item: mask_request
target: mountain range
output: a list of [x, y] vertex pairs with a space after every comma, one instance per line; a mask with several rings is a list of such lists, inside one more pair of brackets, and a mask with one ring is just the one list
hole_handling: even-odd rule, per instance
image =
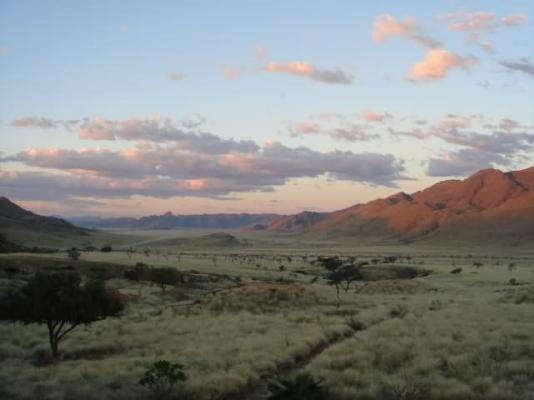
[[187, 215], [176, 215], [170, 212], [160, 215], [145, 216], [138, 218], [128, 217], [112, 218], [90, 217], [73, 217], [69, 218], [70, 222], [76, 225], [89, 228], [143, 229], [174, 229], [185, 228], [208, 229], [236, 229], [247, 227], [255, 226], [259, 229], [264, 229], [273, 221], [281, 217], [276, 214], [209, 214]]
[[275, 214], [223, 214], [175, 215], [169, 212], [162, 215], [137, 218], [113, 218], [83, 217], [71, 218], [69, 222], [59, 218], [40, 216], [20, 207], [5, 197], [0, 197], [0, 234], [12, 242], [22, 243], [33, 236], [46, 234], [55, 237], [83, 236], [90, 232], [87, 228], [170, 229], [180, 228], [239, 229], [319, 236], [327, 238], [346, 237], [356, 243], [372, 242], [379, 243], [389, 242], [400, 243], [420, 242], [445, 243], [499, 243], [523, 245], [534, 245], [534, 167], [518, 171], [504, 172], [494, 169], [483, 169], [465, 180], [448, 180], [440, 182], [426, 189], [410, 194], [400, 192], [383, 199], [379, 199], [332, 212], [304, 212], [294, 215], [283, 216]]
[[352, 206], [343, 210], [327, 213], [306, 212], [277, 219], [267, 226], [265, 230], [298, 233], [322, 233], [331, 236], [343, 236], [367, 238], [380, 238], [408, 242], [415, 240], [433, 239], [462, 240], [501, 240], [509, 242], [523, 243], [534, 240], [534, 167], [522, 170], [503, 173], [496, 169], [484, 169], [464, 180], [448, 180], [440, 182], [426, 189], [410, 194], [400, 192], [386, 198]]

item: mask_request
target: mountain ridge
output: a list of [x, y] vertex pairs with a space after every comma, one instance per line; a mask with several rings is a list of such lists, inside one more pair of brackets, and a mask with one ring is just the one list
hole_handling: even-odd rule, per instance
[[[446, 180], [411, 194], [400, 192], [387, 197], [356, 205], [328, 213], [324, 213], [316, 220], [302, 221], [303, 213], [285, 217], [269, 225], [265, 230], [298, 233], [325, 233], [333, 235], [359, 236], [373, 234], [377, 237], [387, 237], [402, 241], [428, 238], [440, 235], [440, 231], [457, 230], [475, 230], [478, 225], [488, 231], [486, 227], [500, 224], [504, 226], [517, 223], [516, 219], [533, 220], [532, 229], [525, 228], [525, 238], [534, 238], [534, 166], [525, 170], [505, 172], [495, 169], [484, 169], [463, 180]], [[510, 228], [506, 231], [514, 231]]]
[[132, 229], [163, 229], [196, 228], [231, 229], [237, 229], [257, 225], [265, 226], [282, 215], [276, 214], [267, 214], [233, 213], [177, 215], [169, 211], [163, 214], [138, 217], [140, 218], [128, 217], [105, 218], [99, 217], [73, 217], [68, 219], [73, 223], [77, 225], [89, 228], [109, 228]]

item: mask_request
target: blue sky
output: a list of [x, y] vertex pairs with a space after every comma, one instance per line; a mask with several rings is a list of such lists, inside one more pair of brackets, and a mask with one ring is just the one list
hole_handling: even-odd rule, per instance
[[[534, 51], [531, 1], [376, 1], [372, 2], [290, 1], [253, 2], [193, 1], [1, 1], [0, 6], [0, 152], [0, 192], [42, 212], [65, 213], [141, 214], [169, 210], [176, 212], [261, 211], [295, 212], [304, 209], [335, 209], [401, 190], [414, 191], [440, 179], [466, 176], [485, 166], [512, 169], [532, 166], [534, 113]], [[183, 134], [205, 141], [204, 132], [224, 141], [253, 141], [258, 147], [248, 151], [191, 149]], [[171, 119], [173, 139], [155, 139], [165, 119]], [[422, 46], [414, 37], [430, 38], [435, 44]], [[96, 157], [102, 168], [91, 168], [87, 157]], [[42, 194], [46, 187], [58, 187], [56, 196]], [[199, 119], [194, 127], [184, 126], [183, 120]], [[155, 158], [164, 153], [170, 158], [159, 165]], [[127, 173], [139, 165], [147, 167], [142, 171]], [[214, 168], [205, 172], [199, 161]]]

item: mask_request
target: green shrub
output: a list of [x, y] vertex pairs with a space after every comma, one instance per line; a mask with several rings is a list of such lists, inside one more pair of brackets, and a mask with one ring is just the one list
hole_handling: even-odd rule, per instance
[[382, 387], [380, 399], [383, 400], [424, 400], [428, 399], [429, 389], [426, 385], [421, 384], [412, 382], [406, 382], [406, 383], [395, 385], [386, 385]]
[[139, 380], [139, 384], [149, 389], [159, 398], [160, 398], [170, 395], [174, 390], [176, 386], [179, 382], [183, 382], [187, 379], [186, 375], [183, 371], [183, 365], [176, 363], [172, 363], [166, 360], [160, 360], [153, 363], [145, 372], [142, 378]]
[[292, 379], [284, 378], [280, 378], [276, 379], [270, 383], [269, 388], [270, 394], [268, 398], [270, 400], [325, 400], [329, 399], [325, 391], [317, 381], [308, 373], [301, 373]]
[[366, 327], [364, 323], [360, 320], [353, 317], [351, 317], [346, 320], [346, 324], [355, 332], [358, 332], [366, 329]]
[[401, 319], [405, 317], [408, 313], [408, 309], [405, 305], [401, 304], [398, 304], [390, 309], [388, 315], [389, 313], [390, 318], [397, 318]]
[[129, 280], [137, 282], [147, 279], [148, 279], [148, 273], [149, 269], [147, 265], [143, 263], [139, 262], [133, 267], [133, 268], [129, 269], [124, 272], [124, 277]]
[[167, 286], [173, 286], [184, 282], [183, 274], [179, 271], [171, 267], [162, 267], [160, 268], [151, 268], [148, 272], [148, 278], [151, 282], [155, 283], [160, 286], [163, 294], [164, 294]]

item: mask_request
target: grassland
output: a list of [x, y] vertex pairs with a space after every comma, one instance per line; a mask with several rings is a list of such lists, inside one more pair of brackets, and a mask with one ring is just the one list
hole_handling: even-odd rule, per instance
[[[151, 393], [137, 383], [148, 366], [161, 358], [183, 364], [188, 380], [176, 389], [177, 398], [204, 399], [267, 398], [253, 388], [278, 373], [289, 375], [305, 370], [317, 378], [333, 400], [364, 399], [534, 399], [534, 256], [529, 249], [516, 249], [507, 253], [497, 248], [456, 249], [404, 246], [354, 246], [347, 242], [327, 242], [318, 239], [231, 232], [239, 241], [204, 236], [207, 232], [158, 232], [128, 233], [129, 241], [119, 241], [114, 252], [84, 251], [79, 261], [70, 261], [64, 251], [52, 254], [12, 254], [0, 256], [0, 291], [7, 291], [38, 270], [78, 270], [86, 279], [105, 278], [108, 285], [119, 289], [129, 300], [122, 318], [104, 320], [74, 331], [62, 344], [62, 361], [48, 366], [40, 363], [47, 350], [45, 327], [0, 322], [0, 399], [151, 399]], [[324, 271], [316, 261], [318, 255], [354, 256], [361, 261], [370, 261], [368, 279], [354, 284], [342, 297], [341, 308], [336, 310], [335, 290], [323, 279]], [[188, 279], [164, 293], [155, 284], [126, 280], [123, 272], [140, 262], [154, 267], [168, 266], [182, 271]], [[429, 272], [410, 279], [398, 279], [391, 270], [408, 266]], [[383, 256], [398, 256], [394, 263], [383, 263]]]

